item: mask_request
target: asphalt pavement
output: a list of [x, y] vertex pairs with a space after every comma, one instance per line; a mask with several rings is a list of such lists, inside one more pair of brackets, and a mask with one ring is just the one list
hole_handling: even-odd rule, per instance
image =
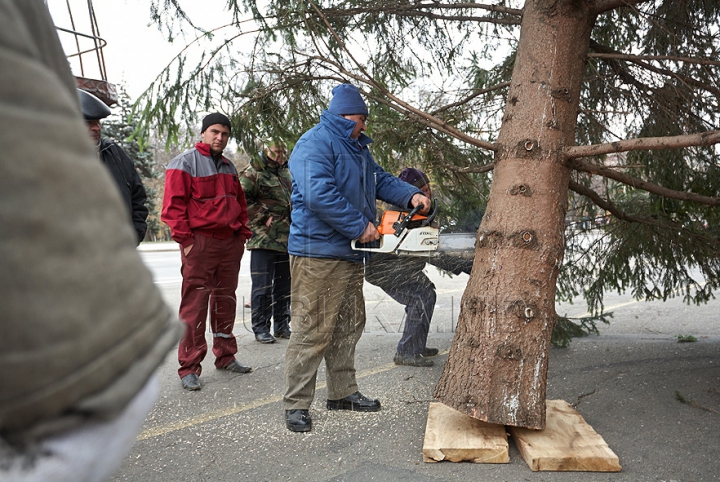
[[[620, 473], [531, 472], [511, 440], [509, 464], [423, 463], [422, 450], [428, 406], [447, 357], [467, 275], [448, 277], [429, 267], [428, 272], [437, 286], [438, 300], [428, 344], [442, 350], [433, 368], [396, 367], [392, 361], [403, 317], [403, 308], [370, 284], [365, 287], [368, 325], [357, 347], [356, 365], [361, 392], [381, 400], [383, 409], [378, 413], [327, 412], [324, 367], [320, 369], [315, 401], [311, 409], [313, 431], [302, 435], [285, 429], [282, 404], [285, 339], [268, 346], [255, 341], [250, 329], [250, 312], [239, 304], [236, 331], [239, 347], [238, 360], [255, 368], [252, 374], [240, 375], [214, 370], [211, 353], [203, 363], [202, 391], [189, 393], [181, 388], [177, 373], [176, 353], [170, 353], [160, 371], [161, 394], [132, 450], [112, 481], [452, 481], [720, 481], [720, 301], [701, 306], [687, 306], [679, 298], [663, 302], [639, 302], [622, 295], [606, 296], [606, 307], [615, 313], [610, 325], [600, 326], [601, 335], [575, 339], [569, 348], [551, 348], [547, 398], [569, 401], [618, 456], [623, 469]], [[159, 285], [168, 303], [176, 310], [179, 300], [179, 282], [164, 275]], [[249, 297], [250, 283], [245, 257], [237, 297]], [[558, 313], [576, 316], [583, 314], [582, 304], [557, 306]], [[153, 270], [153, 254], [144, 246], [143, 258]], [[678, 335], [692, 335], [698, 341], [678, 343]]]

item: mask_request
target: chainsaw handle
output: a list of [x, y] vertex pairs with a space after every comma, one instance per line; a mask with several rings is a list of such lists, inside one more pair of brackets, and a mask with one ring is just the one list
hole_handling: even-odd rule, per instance
[[416, 206], [406, 215], [406, 219], [409, 221], [413, 216], [417, 214], [423, 209], [424, 209], [424, 204], [420, 204]]
[[[426, 220], [423, 221], [423, 226], [429, 226], [434, 220], [437, 214], [438, 210], [438, 204], [436, 199], [432, 199], [431, 202], [431, 208]], [[422, 207], [422, 205], [419, 206]]]
[[405, 215], [401, 215], [401, 220], [393, 223], [394, 233], [395, 236], [400, 236], [400, 235], [414, 215], [416, 215], [420, 210], [424, 208], [424, 204], [420, 204], [414, 207], [410, 212]]
[[[410, 212], [403, 216], [400, 220], [393, 223], [394, 232], [395, 236], [399, 236], [406, 227], [408, 223], [412, 220], [413, 216], [417, 214], [425, 207], [422, 203], [413, 208]], [[431, 203], [430, 212], [426, 218], [422, 222], [422, 226], [430, 226], [437, 214], [438, 210], [438, 205], [436, 200], [432, 198]]]

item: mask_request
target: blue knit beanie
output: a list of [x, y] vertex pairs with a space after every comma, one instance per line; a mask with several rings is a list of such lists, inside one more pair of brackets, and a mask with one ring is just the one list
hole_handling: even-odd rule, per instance
[[328, 112], [338, 115], [368, 115], [368, 109], [360, 94], [359, 90], [356, 86], [349, 84], [341, 84], [333, 88], [332, 92], [333, 96], [329, 104]]

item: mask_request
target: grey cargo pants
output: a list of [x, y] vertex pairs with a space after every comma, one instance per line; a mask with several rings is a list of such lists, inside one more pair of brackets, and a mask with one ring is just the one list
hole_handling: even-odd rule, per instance
[[293, 330], [286, 353], [285, 361], [286, 391], [284, 397], [285, 410], [309, 409], [314, 397], [318, 367], [324, 358], [326, 362], [328, 398], [334, 400], [343, 398], [357, 391], [354, 362], [355, 347], [362, 334], [365, 324], [365, 308], [362, 288], [364, 265], [342, 260], [291, 256], [291, 319]]

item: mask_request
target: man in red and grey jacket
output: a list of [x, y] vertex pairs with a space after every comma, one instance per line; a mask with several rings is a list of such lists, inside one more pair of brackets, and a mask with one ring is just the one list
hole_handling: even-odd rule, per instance
[[222, 153], [229, 140], [231, 125], [227, 116], [213, 112], [202, 120], [201, 143], [173, 159], [167, 169], [161, 219], [171, 228], [173, 239], [180, 244], [183, 277], [179, 315], [188, 328], [178, 348], [179, 372], [183, 388], [190, 390], [200, 390], [201, 362], [208, 351], [205, 338], [206, 320], [209, 306], [216, 368], [237, 373], [249, 373], [251, 368], [240, 364], [235, 358], [237, 343], [232, 331], [236, 312], [236, 289], [245, 240], [251, 237], [248, 221], [247, 206], [236, 168]]

